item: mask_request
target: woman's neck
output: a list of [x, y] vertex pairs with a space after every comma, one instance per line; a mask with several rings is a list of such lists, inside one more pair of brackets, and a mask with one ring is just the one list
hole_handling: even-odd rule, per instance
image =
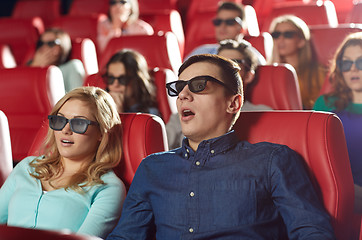
[[354, 91], [352, 92], [353, 96], [353, 103], [360, 104], [362, 104], [362, 91]]

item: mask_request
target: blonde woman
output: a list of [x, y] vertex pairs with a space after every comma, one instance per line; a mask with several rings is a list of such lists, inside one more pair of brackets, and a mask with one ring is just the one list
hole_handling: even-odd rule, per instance
[[306, 23], [301, 19], [292, 15], [284, 15], [274, 19], [272, 22], [269, 30], [274, 40], [274, 45], [272, 61], [271, 63], [287, 63], [291, 65], [295, 68], [298, 77], [302, 99], [304, 109], [312, 109], [315, 101], [318, 97], [326, 75], [326, 69], [319, 64], [316, 58], [310, 42], [310, 31]]
[[39, 157], [30, 156], [24, 159], [17, 165], [0, 190], [0, 224], [30, 228], [57, 230], [66, 229], [74, 233], [93, 235], [104, 238], [113, 228], [118, 220], [125, 195], [125, 186], [112, 170], [119, 162], [121, 157], [120, 119], [114, 102], [111, 96], [103, 90], [95, 87], [81, 87], [73, 90], [60, 99], [49, 115], [49, 129], [45, 140], [43, 149], [44, 155]]

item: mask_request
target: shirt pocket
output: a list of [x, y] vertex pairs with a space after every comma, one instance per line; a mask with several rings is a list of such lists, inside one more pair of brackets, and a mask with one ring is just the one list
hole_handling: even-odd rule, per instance
[[220, 181], [214, 184], [214, 188], [212, 192], [212, 199], [213, 225], [216, 227], [233, 227], [248, 224], [254, 223], [256, 219], [256, 208], [257, 204], [256, 197], [256, 184], [255, 180], [242, 180], [238, 180], [230, 181]]

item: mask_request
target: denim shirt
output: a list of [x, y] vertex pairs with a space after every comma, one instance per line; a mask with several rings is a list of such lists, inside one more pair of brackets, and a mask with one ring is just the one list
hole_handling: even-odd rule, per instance
[[287, 146], [269, 143], [263, 143], [251, 144], [247, 142], [240, 142], [234, 132], [230, 132], [222, 136], [201, 142], [195, 153], [188, 145], [188, 140], [184, 139], [182, 147], [167, 152], [154, 154], [149, 156], [143, 160], [138, 169], [124, 203], [121, 218], [117, 226], [107, 239], [153, 239], [156, 233], [156, 240], [196, 239], [284, 239], [287, 234], [290, 239], [335, 239], [328, 215], [323, 208], [314, 190], [303, 163], [297, 154]]

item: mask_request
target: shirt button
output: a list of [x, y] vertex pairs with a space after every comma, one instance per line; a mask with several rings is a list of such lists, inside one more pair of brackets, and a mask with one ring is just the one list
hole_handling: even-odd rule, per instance
[[185, 155], [186, 159], [188, 156], [188, 154], [186, 152]]
[[211, 154], [214, 154], [215, 151], [213, 150], [211, 150]]
[[190, 192], [189, 196], [190, 195], [192, 197], [194, 197], [195, 193], [194, 192]]
[[195, 164], [198, 166], [200, 165], [200, 162], [198, 161], [197, 160]]
[[189, 154], [189, 149], [187, 149], [186, 150]]
[[189, 228], [189, 232], [192, 233], [194, 232], [194, 229], [193, 228]]

